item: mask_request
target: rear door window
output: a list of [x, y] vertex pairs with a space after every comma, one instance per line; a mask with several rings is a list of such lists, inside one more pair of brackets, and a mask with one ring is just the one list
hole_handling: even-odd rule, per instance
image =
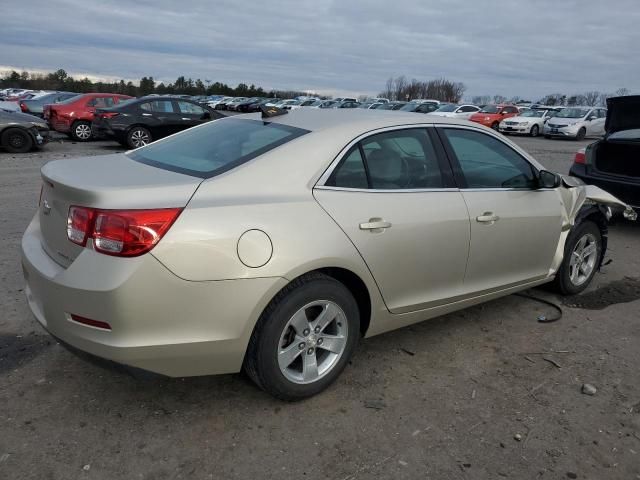
[[160, 168], [202, 178], [209, 178], [234, 168], [309, 132], [310, 131], [281, 124], [254, 120], [228, 118], [207, 123], [200, 127], [186, 130], [178, 135], [145, 146], [126, 154], [133, 160]]
[[154, 101], [146, 102], [141, 104], [140, 107], [141, 110], [152, 112], [167, 113], [174, 113], [173, 107], [173, 103], [169, 100], [156, 100]]
[[203, 108], [193, 103], [184, 101], [178, 101], [177, 103], [180, 113], [192, 115], [202, 115], [206, 112]]
[[463, 129], [444, 128], [443, 132], [456, 159], [466, 182], [466, 187], [474, 189], [491, 188], [533, 189], [537, 187], [536, 175], [530, 163], [509, 146], [490, 135], [480, 132]]

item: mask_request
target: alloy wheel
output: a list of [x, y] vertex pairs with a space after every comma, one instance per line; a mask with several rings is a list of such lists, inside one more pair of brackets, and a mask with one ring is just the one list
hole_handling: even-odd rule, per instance
[[19, 133], [11, 134], [8, 141], [10, 146], [16, 149], [18, 149], [22, 148], [25, 144], [25, 139], [24, 135]]
[[90, 139], [92, 134], [90, 126], [86, 124], [83, 123], [79, 124], [75, 127], [75, 136], [81, 140], [88, 140]]
[[281, 372], [289, 381], [299, 384], [307, 384], [315, 382], [329, 373], [339, 361], [347, 346], [348, 324], [344, 311], [334, 302], [326, 300], [319, 300], [310, 303], [299, 309], [287, 322], [280, 337], [277, 353], [278, 364]]
[[144, 131], [139, 129], [132, 132], [131, 136], [131, 140], [133, 144], [136, 148], [147, 145], [150, 141], [149, 135]]
[[590, 233], [585, 233], [576, 244], [571, 254], [571, 258], [569, 264], [569, 277], [572, 283], [577, 286], [584, 284], [590, 277], [595, 268], [598, 255], [598, 248], [597, 241], [594, 235]]

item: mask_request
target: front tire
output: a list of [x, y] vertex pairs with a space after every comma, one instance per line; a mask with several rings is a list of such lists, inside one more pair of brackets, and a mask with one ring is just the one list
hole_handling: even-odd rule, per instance
[[556, 275], [553, 286], [556, 291], [563, 295], [574, 295], [580, 293], [588, 287], [600, 265], [602, 250], [602, 235], [597, 225], [591, 221], [582, 222], [570, 232], [565, 245], [563, 261]]
[[4, 131], [0, 139], [0, 144], [10, 153], [28, 153], [33, 147], [33, 139], [29, 133], [19, 128], [9, 128]]
[[92, 135], [91, 124], [86, 121], [76, 121], [72, 126], [71, 132], [71, 136], [75, 141], [82, 142], [86, 142], [92, 139]]
[[140, 126], [136, 126], [129, 131], [127, 135], [127, 144], [131, 149], [135, 149], [144, 146], [153, 141], [151, 134], [148, 129]]
[[531, 128], [530, 132], [530, 136], [533, 137], [537, 137], [539, 134], [539, 129], [538, 125], [533, 125]]
[[491, 124], [491, 128], [496, 131], [499, 131], [499, 122], [495, 122]]
[[583, 140], [586, 136], [586, 130], [583, 126], [578, 132], [575, 139], [579, 141]]
[[296, 401], [315, 395], [329, 386], [342, 372], [356, 348], [360, 333], [359, 310], [356, 302], [349, 290], [341, 283], [330, 277], [319, 273], [311, 273], [303, 276], [290, 283], [271, 302], [260, 317], [250, 340], [244, 364], [244, 370], [257, 385], [276, 398], [288, 401]]

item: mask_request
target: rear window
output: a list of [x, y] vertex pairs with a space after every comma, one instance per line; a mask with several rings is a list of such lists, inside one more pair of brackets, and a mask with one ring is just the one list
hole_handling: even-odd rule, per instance
[[146, 146], [128, 153], [129, 157], [136, 161], [160, 168], [202, 178], [209, 178], [229, 170], [309, 132], [303, 129], [275, 123], [243, 119], [224, 119], [208, 123], [200, 127], [187, 130], [175, 136]]

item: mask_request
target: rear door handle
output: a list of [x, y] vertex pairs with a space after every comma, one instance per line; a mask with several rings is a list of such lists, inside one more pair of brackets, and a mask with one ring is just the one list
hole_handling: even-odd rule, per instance
[[143, 116], [152, 116], [152, 114], [150, 113], [142, 113]]
[[484, 223], [493, 223], [499, 220], [500, 218], [499, 216], [495, 215], [491, 212], [484, 212], [483, 215], [476, 217], [477, 222]]
[[358, 227], [362, 230], [367, 230], [374, 231], [376, 230], [381, 231], [385, 229], [390, 228], [392, 224], [383, 220], [380, 218], [370, 218], [368, 222], [360, 223]]

